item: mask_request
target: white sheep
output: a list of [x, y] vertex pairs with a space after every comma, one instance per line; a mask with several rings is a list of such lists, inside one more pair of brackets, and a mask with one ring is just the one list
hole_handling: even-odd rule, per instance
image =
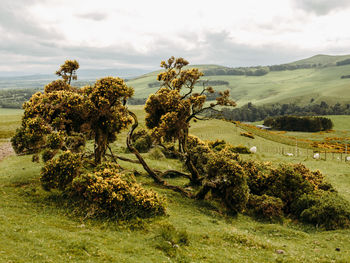
[[319, 153], [315, 153], [313, 157], [315, 159], [320, 159], [320, 154]]
[[292, 157], [293, 155], [293, 153], [286, 153], [287, 156]]
[[254, 146], [250, 148], [250, 152], [252, 153], [256, 153], [257, 152], [257, 148], [258, 147]]
[[350, 156], [347, 156], [346, 159], [346, 161], [350, 161]]

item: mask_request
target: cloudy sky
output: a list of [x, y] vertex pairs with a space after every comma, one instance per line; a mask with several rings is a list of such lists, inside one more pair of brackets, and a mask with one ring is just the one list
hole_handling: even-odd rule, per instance
[[171, 55], [184, 57], [194, 64], [219, 64], [227, 66], [245, 66], [278, 64], [288, 62], [318, 54], [350, 54], [350, 32], [348, 26], [350, 7], [350, 0], [209, 0], [180, 0], [174, 1], [152, 0], [0, 0], [0, 72], [19, 72], [28, 74], [39, 73], [52, 73], [67, 59], [77, 59], [83, 69], [108, 68], [140, 68], [150, 70], [157, 69], [161, 60], [167, 59]]

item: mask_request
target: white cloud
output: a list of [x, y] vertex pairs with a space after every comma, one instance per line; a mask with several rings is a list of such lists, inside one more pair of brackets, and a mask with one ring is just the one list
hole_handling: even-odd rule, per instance
[[318, 15], [326, 15], [331, 12], [334, 11], [349, 7], [350, 5], [350, 1], [348, 0], [294, 0], [294, 3], [296, 7], [305, 10], [303, 11], [314, 13]]
[[[259, 1], [255, 0], [235, 1], [226, 0], [208, 1], [197, 1], [179, 0], [175, 2], [165, 2], [161, 0], [130, 0], [126, 1], [104, 0], [25, 0], [11, 1], [0, 0], [0, 56], [6, 60], [18, 56], [22, 58], [18, 64], [11, 63], [12, 68], [35, 69], [41, 70], [40, 63], [47, 63], [52, 65], [73, 57], [79, 59], [81, 66], [94, 67], [109, 67], [130, 65], [151, 68], [158, 67], [159, 61], [173, 55], [186, 57], [192, 63], [218, 63], [230, 66], [280, 63], [320, 53], [339, 52], [350, 53], [350, 34], [346, 27], [348, 1], [302, 0], [271, 0]], [[11, 65], [0, 65], [0, 71], [5, 68], [11, 71]]]

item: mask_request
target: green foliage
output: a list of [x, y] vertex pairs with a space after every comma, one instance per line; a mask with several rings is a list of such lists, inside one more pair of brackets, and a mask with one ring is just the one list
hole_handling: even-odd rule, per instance
[[44, 151], [42, 153], [42, 159], [45, 163], [50, 160], [56, 155], [57, 151], [49, 149], [44, 149]]
[[188, 153], [191, 159], [191, 161], [200, 174], [204, 175], [205, 173], [206, 175], [206, 166], [210, 156], [211, 156], [212, 152], [212, 151], [208, 145], [197, 137], [192, 135], [189, 135], [187, 139], [187, 143]]
[[62, 147], [63, 143], [62, 137], [59, 133], [55, 132], [50, 134], [47, 136], [47, 144], [48, 148], [53, 149], [60, 149]]
[[30, 154], [39, 152], [42, 147], [45, 143], [45, 135], [49, 133], [49, 127], [45, 123], [44, 118], [39, 117], [29, 118], [30, 119], [23, 118], [21, 127], [17, 129], [15, 135], [11, 139], [11, 141], [13, 148], [17, 154], [24, 153]]
[[160, 160], [165, 159], [165, 155], [162, 151], [160, 147], [155, 147], [151, 149], [148, 154], [149, 158], [155, 160]]
[[65, 147], [71, 151], [74, 152], [78, 152], [83, 149], [86, 143], [86, 139], [82, 133], [73, 133], [68, 136], [65, 137]]
[[336, 62], [336, 64], [337, 66], [341, 66], [350, 64], [350, 59], [349, 58], [341, 61]]
[[228, 151], [223, 150], [223, 151], [216, 153], [212, 154], [209, 159], [207, 165], [207, 173], [208, 175], [205, 180], [204, 185], [209, 186], [212, 193], [214, 197], [218, 197], [225, 205], [228, 208], [233, 212], [242, 212], [245, 208], [248, 200], [249, 194], [249, 189], [247, 183], [245, 174], [243, 169], [234, 158], [238, 158], [236, 155]]
[[306, 194], [302, 195], [295, 203], [293, 207], [295, 214], [299, 216], [300, 220], [306, 223], [310, 223], [312, 224], [329, 230], [341, 228], [345, 228], [350, 226], [350, 203], [346, 200], [334, 192], [318, 192], [320, 193]]
[[333, 229], [342, 228], [350, 226], [350, 203], [338, 195], [330, 184], [325, 181], [323, 175], [318, 171], [311, 171], [301, 164], [282, 164], [277, 167], [272, 166], [271, 163], [265, 163], [250, 161], [242, 161], [240, 162], [248, 176], [247, 180], [251, 195], [248, 206], [253, 213], [261, 216], [265, 215], [269, 219], [281, 217], [283, 213], [278, 213], [279, 209], [287, 214], [291, 214], [304, 222], [313, 224], [328, 229]]
[[69, 187], [74, 178], [80, 174], [81, 162], [79, 154], [74, 154], [69, 151], [67, 151], [62, 154], [56, 158], [51, 160], [47, 161], [41, 171], [41, 178], [40, 178], [43, 188], [48, 191], [54, 189], [64, 190]]
[[290, 210], [290, 205], [304, 193], [310, 193], [314, 190], [310, 182], [304, 178], [302, 174], [298, 173], [291, 165], [282, 164], [276, 168], [272, 168], [270, 171], [270, 175], [266, 178], [265, 183], [266, 194], [272, 196], [280, 198], [284, 203], [284, 209], [287, 214]]
[[168, 256], [173, 258], [178, 256], [179, 250], [180, 250], [182, 246], [188, 246], [190, 243], [189, 236], [186, 230], [180, 230], [176, 229], [173, 225], [169, 224], [161, 224], [158, 231], [159, 233], [155, 238], [157, 242], [156, 243], [156, 248], [162, 251]]
[[248, 204], [247, 202], [247, 207], [253, 215], [259, 218], [261, 218], [265, 220], [273, 221], [280, 220], [283, 216], [283, 203], [281, 199], [279, 198], [274, 197], [266, 195], [258, 196], [259, 195], [250, 194]]
[[148, 217], [156, 215], [165, 215], [165, 201], [156, 193], [150, 190], [146, 190], [134, 181], [128, 181], [124, 175], [119, 173], [114, 169], [106, 169], [108, 168], [91, 173], [83, 174], [75, 178], [72, 183], [73, 195], [77, 197], [82, 201], [82, 205], [88, 214], [95, 217], [106, 217], [122, 219], [128, 219], [138, 217]]
[[229, 146], [228, 149], [229, 150], [234, 153], [245, 154], [251, 154], [251, 152], [247, 147], [242, 145], [237, 145], [239, 146]]
[[149, 151], [152, 145], [152, 139], [151, 135], [145, 130], [143, 129], [133, 133], [132, 139], [133, 141], [133, 145], [139, 152], [144, 153]]
[[77, 81], [77, 77], [76, 72], [79, 68], [79, 63], [75, 60], [66, 60], [64, 64], [60, 66], [60, 68], [57, 72], [56, 70], [56, 75], [61, 76], [66, 83], [67, 81], [69, 85], [70, 84], [72, 79]]
[[208, 142], [208, 146], [213, 150], [215, 151], [219, 151], [223, 150], [226, 146], [226, 144], [225, 140], [221, 140], [217, 139], [218, 140]]
[[113, 171], [118, 173], [122, 171], [121, 166], [118, 164], [114, 162], [104, 162], [98, 165], [94, 168], [94, 172], [100, 172], [105, 170], [106, 169]]
[[57, 74], [64, 79], [55, 81], [45, 86], [44, 93], [38, 92], [31, 97], [29, 101], [24, 104], [24, 114], [22, 120], [22, 125], [17, 131], [12, 140], [13, 146], [17, 153], [35, 153], [46, 147], [54, 149], [62, 148], [71, 150], [77, 152], [83, 148], [86, 139], [94, 138], [96, 147], [94, 148], [95, 156], [95, 162], [100, 163], [105, 154], [108, 144], [116, 140], [116, 134], [126, 127], [132, 122], [125, 106], [126, 100], [133, 95], [133, 89], [128, 87], [121, 78], [108, 77], [97, 80], [93, 86], [89, 86], [82, 88], [77, 88], [70, 86], [70, 80], [76, 77], [75, 72], [79, 68], [79, 64], [75, 61], [66, 61]]
[[332, 121], [328, 118], [322, 117], [309, 117], [287, 116], [279, 116], [281, 117], [270, 118], [264, 119], [264, 124], [277, 130], [294, 131], [312, 132], [323, 131], [332, 129], [333, 125]]

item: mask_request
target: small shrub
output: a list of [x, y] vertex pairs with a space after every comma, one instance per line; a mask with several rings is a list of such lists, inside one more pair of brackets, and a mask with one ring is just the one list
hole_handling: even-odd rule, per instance
[[84, 135], [79, 133], [73, 133], [73, 134], [67, 137], [66, 136], [65, 144], [68, 149], [73, 152], [78, 152], [82, 149], [81, 148], [85, 146], [86, 142]]
[[98, 172], [102, 171], [106, 169], [108, 169], [115, 172], [120, 172], [122, 170], [120, 165], [114, 162], [104, 162], [100, 164], [95, 167], [94, 172]]
[[250, 132], [241, 132], [240, 135], [248, 138], [254, 139], [255, 138], [253, 134]]
[[217, 139], [218, 140], [208, 142], [208, 146], [213, 150], [215, 151], [219, 151], [223, 150], [226, 146], [226, 144], [225, 140], [221, 140]]
[[165, 214], [165, 201], [157, 195], [158, 194], [150, 190], [146, 190], [134, 181], [128, 181], [125, 176], [110, 169], [105, 169], [93, 173], [85, 174], [79, 176], [74, 179], [72, 185], [73, 195], [79, 198], [82, 200], [84, 209], [89, 211], [85, 211], [92, 216], [99, 217], [107, 217], [123, 219], [128, 219], [138, 217], [142, 218], [157, 215], [161, 215]]
[[148, 153], [149, 158], [156, 160], [165, 159], [165, 156], [161, 149], [159, 147], [155, 147], [151, 149]]
[[252, 160], [246, 161], [240, 160], [240, 164], [242, 167], [247, 176], [247, 183], [249, 187], [251, 193], [257, 195], [263, 195], [268, 190], [269, 186], [267, 183], [267, 179], [270, 175], [270, 170], [273, 168], [269, 162], [265, 162], [251, 161]]
[[45, 190], [57, 189], [61, 190], [65, 190], [70, 184], [75, 177], [79, 174], [81, 163], [79, 155], [71, 153], [70, 151], [66, 151], [61, 155], [59, 157], [46, 162], [45, 166], [41, 169], [41, 178], [40, 178], [42, 185]]
[[156, 243], [156, 248], [164, 252], [167, 256], [171, 257], [175, 257], [178, 253], [181, 246], [188, 246], [190, 243], [189, 236], [186, 230], [177, 230], [173, 225], [164, 223], [160, 225], [159, 233], [155, 238], [157, 242]]
[[45, 149], [42, 153], [42, 159], [45, 163], [50, 160], [54, 157], [57, 151], [56, 151], [49, 149]]
[[133, 142], [133, 145], [139, 152], [144, 153], [149, 151], [152, 145], [152, 139], [151, 135], [145, 130], [143, 129], [134, 133], [132, 138]]
[[189, 155], [193, 164], [200, 174], [205, 174], [206, 172], [206, 165], [208, 161], [209, 157], [209, 154], [213, 153], [209, 146], [198, 138], [194, 136], [189, 136], [187, 146]]
[[53, 149], [60, 149], [62, 146], [63, 141], [62, 138], [59, 133], [55, 132], [50, 134], [47, 136], [47, 144], [48, 148]]
[[229, 146], [228, 149], [229, 150], [234, 153], [245, 154], [251, 154], [251, 151], [245, 146], [239, 145], [237, 146]]
[[350, 203], [336, 193], [332, 192], [322, 192], [317, 194], [305, 194], [298, 199], [293, 206], [294, 211], [295, 215], [299, 217], [302, 222], [308, 223], [330, 230], [334, 229], [350, 227]]
[[213, 196], [219, 198], [225, 205], [228, 208], [235, 213], [243, 211], [245, 207], [248, 200], [249, 192], [245, 174], [242, 167], [238, 164], [237, 160], [229, 157], [234, 154], [224, 150], [217, 153], [212, 154], [208, 160], [207, 169], [207, 173], [208, 175], [206, 179], [205, 185], [210, 188], [211, 192]]
[[283, 203], [281, 199], [279, 198], [274, 197], [266, 195], [258, 196], [259, 195], [254, 195], [250, 194], [249, 199], [247, 206], [250, 210], [254, 216], [272, 221], [278, 220], [282, 218], [283, 216]]
[[267, 177], [266, 181], [268, 188], [265, 194], [280, 198], [284, 203], [284, 211], [289, 213], [291, 204], [302, 195], [305, 193], [310, 193], [314, 191], [313, 185], [307, 180], [303, 176], [303, 175], [294, 169], [293, 165], [282, 164], [278, 167], [271, 170], [271, 174]]

